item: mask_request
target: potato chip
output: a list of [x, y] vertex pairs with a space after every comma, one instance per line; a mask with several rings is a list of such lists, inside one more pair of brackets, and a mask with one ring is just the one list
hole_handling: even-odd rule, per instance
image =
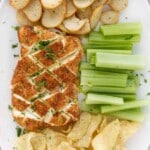
[[56, 149], [57, 150], [76, 150], [72, 145], [66, 142], [61, 142], [61, 145], [60, 143]]
[[123, 145], [124, 147], [125, 142], [140, 128], [140, 124], [136, 122], [126, 121], [128, 120], [122, 120], [124, 121], [120, 121], [120, 125], [121, 129], [120, 127], [120, 132], [117, 139], [116, 145]]
[[98, 134], [92, 141], [92, 145], [94, 150], [112, 150], [115, 145], [120, 129], [120, 123], [118, 119], [116, 119], [116, 120], [108, 124], [103, 130], [103, 131]]
[[100, 115], [92, 115], [92, 118], [86, 133], [76, 144], [78, 147], [83, 147], [88, 148], [91, 142], [93, 133], [94, 133], [101, 122], [102, 118], [102, 116]]
[[50, 129], [46, 129], [45, 131], [44, 129], [44, 135], [46, 136], [47, 146], [47, 150], [55, 150], [58, 145], [62, 142], [64, 141], [68, 141], [67, 138], [64, 134], [59, 133]]
[[33, 132], [26, 134], [25, 134], [20, 137], [19, 137], [15, 140], [15, 144], [14, 145], [15, 149], [20, 150], [25, 150], [28, 146], [28, 150], [33, 150], [33, 148], [30, 141], [31, 138], [34, 137], [35, 133], [31, 133]]
[[33, 150], [46, 150], [46, 139], [44, 135], [40, 133], [36, 133], [36, 135], [30, 139], [31, 144], [33, 148]]
[[90, 113], [84, 112], [82, 114], [81, 112], [80, 120], [77, 122], [75, 124], [73, 128], [69, 134], [68, 133], [68, 138], [69, 138], [74, 141], [81, 139], [86, 133], [89, 125], [91, 121], [92, 117]]

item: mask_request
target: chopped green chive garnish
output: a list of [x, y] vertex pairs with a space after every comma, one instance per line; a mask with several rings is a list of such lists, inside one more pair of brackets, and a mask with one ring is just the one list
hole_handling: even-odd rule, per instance
[[12, 48], [14, 48], [18, 47], [18, 43], [14, 44], [12, 44]]
[[12, 26], [13, 29], [17, 31], [18, 31], [20, 27], [18, 26]]
[[15, 54], [13, 55], [14, 57], [15, 58], [19, 57], [19, 54]]
[[8, 108], [11, 112], [12, 110], [12, 106], [8, 105]]
[[22, 129], [21, 128], [17, 126], [16, 129], [17, 133], [17, 137], [20, 137], [22, 133]]

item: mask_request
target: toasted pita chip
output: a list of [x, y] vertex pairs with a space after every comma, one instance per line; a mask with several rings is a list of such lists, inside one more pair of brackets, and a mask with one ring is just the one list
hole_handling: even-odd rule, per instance
[[63, 3], [61, 5], [54, 9], [44, 9], [44, 10], [41, 22], [42, 22], [42, 25], [48, 28], [51, 28], [56, 27], [60, 25], [64, 19], [66, 12], [66, 3], [64, 0]]
[[88, 34], [91, 30], [90, 24], [88, 19], [86, 19], [86, 23], [85, 24], [78, 32], [74, 32], [73, 34], [81, 35]]
[[86, 133], [89, 125], [91, 121], [92, 117], [90, 113], [84, 112], [82, 114], [81, 112], [80, 120], [76, 122], [73, 128], [70, 133], [69, 133], [67, 137], [74, 141], [81, 139]]
[[62, 4], [63, 0], [41, 0], [41, 2], [43, 6], [44, 7], [48, 9], [53, 9], [57, 7]]
[[65, 24], [61, 24], [58, 26], [58, 30], [59, 29], [64, 32], [69, 33], [70, 33], [69, 30], [67, 30], [65, 26], [63, 25]]
[[18, 10], [20, 11], [17, 11], [16, 17], [19, 24], [20, 25], [22, 26], [27, 25], [33, 25], [33, 21], [32, 23], [26, 16], [22, 10]]
[[42, 13], [42, 7], [40, 1], [41, 0], [30, 0], [29, 4], [23, 9], [23, 11], [29, 20], [33, 22], [37, 22], [41, 17]]
[[102, 12], [101, 18], [101, 22], [104, 24], [109, 24], [107, 25], [111, 24], [115, 24], [118, 23], [119, 19], [119, 13], [116, 11], [107, 11], [103, 13]]
[[102, 5], [106, 4], [108, 0], [95, 0], [93, 4], [91, 6], [93, 10], [101, 5]]
[[128, 4], [128, 0], [111, 0], [110, 4], [109, 4], [112, 9], [116, 11], [120, 11], [124, 10], [127, 6]]
[[66, 19], [65, 19], [63, 23], [66, 29], [72, 32], [74, 32], [78, 31], [83, 27], [86, 22], [85, 20], [81, 20], [76, 17], [77, 16], [73, 16], [71, 17], [70, 17]]
[[92, 146], [94, 150], [112, 150], [114, 147], [120, 130], [120, 124], [119, 120], [116, 119], [116, 120], [110, 123], [104, 128], [102, 132], [101, 132], [97, 135], [96, 136], [92, 141]]
[[76, 14], [74, 13], [78, 10], [77, 9], [74, 5], [72, 1], [73, 0], [66, 0], [67, 6], [67, 8], [65, 18], [67, 18], [73, 15], [74, 14]]
[[101, 5], [97, 7], [93, 12], [90, 18], [90, 21], [91, 29], [94, 29], [97, 25], [100, 20], [101, 15], [102, 11], [103, 5]]
[[76, 14], [79, 19], [89, 19], [92, 13], [92, 8], [91, 7], [87, 7], [87, 8], [82, 10], [78, 9], [76, 13]]
[[30, 1], [31, 0], [10, 0], [10, 5], [16, 9], [19, 9], [17, 10], [22, 9], [27, 6]]
[[88, 7], [95, 1], [93, 0], [73, 0], [74, 5], [78, 8], [81, 9], [83, 9]]

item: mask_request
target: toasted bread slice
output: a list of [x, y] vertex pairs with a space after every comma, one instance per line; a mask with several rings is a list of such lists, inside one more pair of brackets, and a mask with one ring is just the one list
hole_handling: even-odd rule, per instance
[[65, 17], [66, 11], [66, 3], [64, 0], [63, 3], [59, 6], [57, 8], [51, 9], [44, 9], [44, 10], [41, 22], [42, 22], [42, 25], [48, 28], [51, 28], [59, 26], [61, 24]]
[[22, 26], [27, 25], [33, 25], [34, 23], [29, 20], [26, 16], [22, 10], [18, 10], [20, 11], [17, 11], [16, 17], [19, 24], [20, 25]]
[[78, 8], [81, 9], [83, 9], [88, 7], [95, 1], [93, 0], [73, 0], [74, 5]]
[[53, 9], [57, 7], [62, 4], [63, 0], [41, 0], [41, 2], [43, 6], [44, 7], [48, 9]]
[[80, 30], [84, 25], [85, 24], [85, 20], [81, 20], [74, 15], [75, 16], [70, 17], [66, 19], [65, 19], [63, 23], [67, 30], [72, 31], [70, 32], [75, 32]]
[[100, 20], [101, 15], [103, 7], [103, 5], [101, 5], [97, 7], [93, 12], [90, 18], [90, 21], [91, 29], [94, 29], [97, 25]]
[[109, 1], [107, 0], [95, 0], [93, 4], [91, 6], [93, 10], [101, 5], [103, 5], [107, 3]]
[[92, 8], [90, 7], [88, 7], [82, 10], [80, 9], [77, 10], [76, 14], [78, 18], [83, 19], [89, 19], [92, 13]]
[[78, 33], [78, 35], [81, 35], [88, 34], [91, 30], [90, 24], [88, 19], [86, 19], [86, 22], [84, 26], [82, 27]]
[[30, 1], [31, 0], [10, 0], [10, 5], [16, 9], [19, 9], [17, 10], [22, 9], [27, 6]]
[[109, 4], [112, 9], [116, 11], [120, 11], [124, 10], [127, 6], [128, 4], [128, 0], [111, 0], [110, 4]]
[[102, 12], [101, 18], [101, 22], [104, 24], [114, 24], [118, 22], [119, 20], [119, 13], [116, 11], [107, 11], [103, 13]]
[[65, 18], [67, 18], [73, 15], [74, 14], [76, 14], [74, 13], [78, 10], [77, 9], [74, 5], [72, 1], [73, 0], [66, 0], [67, 4], [67, 9]]
[[42, 13], [42, 7], [40, 1], [41, 0], [30, 0], [30, 2], [23, 10], [23, 11], [29, 20], [33, 22], [37, 22], [41, 17]]

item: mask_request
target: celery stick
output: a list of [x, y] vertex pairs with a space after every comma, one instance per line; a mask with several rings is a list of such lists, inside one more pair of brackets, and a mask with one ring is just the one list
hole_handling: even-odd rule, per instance
[[130, 110], [126, 110], [113, 112], [106, 114], [108, 115], [116, 117], [122, 119], [131, 120], [132, 121], [143, 122], [144, 120], [144, 113], [136, 109], [132, 109]]
[[134, 23], [120, 23], [112, 25], [104, 25], [100, 26], [100, 29], [104, 35], [104, 36], [115, 35], [128, 35], [137, 34], [141, 34], [142, 28], [142, 24], [140, 22], [136, 22]]
[[132, 54], [132, 51], [128, 50], [113, 50], [99, 49], [87, 49], [86, 53], [87, 51], [87, 61], [90, 62], [90, 60], [92, 56], [93, 55], [97, 53], [95, 52], [103, 52], [110, 53], [123, 54]]
[[80, 107], [81, 111], [85, 111], [96, 114], [99, 113], [100, 113], [100, 106], [98, 105], [88, 105], [84, 102], [86, 101], [82, 101], [80, 104]]
[[137, 108], [146, 106], [150, 104], [150, 101], [148, 100], [138, 100], [136, 101], [126, 102], [122, 105], [118, 106], [102, 106], [101, 109], [101, 113], [106, 113], [118, 111], [123, 110]]
[[81, 73], [81, 85], [91, 85], [106, 86], [124, 87], [126, 87], [127, 83], [127, 79], [128, 75], [126, 74], [122, 74], [107, 72], [98, 71], [90, 70], [82, 70]]
[[91, 77], [95, 78], [96, 77], [101, 78], [102, 76], [102, 78], [106, 76], [109, 77], [113, 77], [111, 78], [115, 79], [121, 78], [123, 80], [127, 80], [128, 76], [128, 74], [118, 73], [110, 72], [106, 71], [108, 72], [104, 71], [90, 70], [83, 70], [85, 69], [81, 70], [81, 77]]
[[86, 104], [109, 104], [120, 105], [124, 104], [124, 99], [123, 98], [111, 96], [102, 94], [94, 93], [88, 93], [85, 102], [86, 100]]
[[120, 97], [124, 99], [125, 100], [135, 100], [136, 98], [136, 94], [122, 94], [114, 93], [116, 94], [112, 93], [107, 94], [109, 95], [117, 97]]
[[81, 91], [86, 93], [87, 92], [95, 92], [110, 93], [114, 93], [129, 94], [135, 94], [137, 90], [137, 86], [135, 81], [133, 80], [128, 80], [127, 85], [125, 88], [119, 87], [114, 87], [98, 86], [86, 86], [88, 85], [81, 86]]
[[109, 43], [113, 42], [111, 43], [120, 42], [126, 42], [124, 43], [129, 42], [133, 42], [131, 43], [139, 42], [140, 40], [140, 36], [139, 34], [131, 35], [122, 35], [108, 36], [104, 36], [101, 32], [97, 32], [95, 31], [91, 33], [90, 33], [88, 41], [91, 42], [99, 42], [103, 43], [107, 42]]
[[86, 62], [82, 62], [80, 65], [80, 71], [83, 70], [93, 70], [102, 71], [111, 72], [118, 73], [122, 73], [130, 75], [132, 75], [133, 72], [129, 70], [125, 70], [115, 69], [105, 68], [97, 67], [94, 65], [89, 64], [91, 63]]
[[127, 50], [131, 50], [133, 46], [133, 44], [117, 44], [113, 43], [115, 44], [108, 44], [110, 45], [106, 44], [86, 44], [84, 45], [84, 49], [114, 49], [114, 50], [118, 49]]
[[[116, 69], [120, 69], [135, 70], [139, 70], [144, 68], [145, 64], [145, 62], [144, 57], [143, 57], [140, 55], [131, 55], [117, 54], [105, 53], [97, 52], [95, 58], [95, 63], [96, 67], [112, 68]], [[94, 60], [93, 61], [94, 63]]]

